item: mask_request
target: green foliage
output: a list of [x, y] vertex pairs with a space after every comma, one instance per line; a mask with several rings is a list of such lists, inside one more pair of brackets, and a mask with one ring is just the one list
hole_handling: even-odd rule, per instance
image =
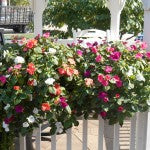
[[[64, 24], [68, 25], [68, 31], [71, 36], [71, 32], [72, 28], [77, 29], [77, 28], [84, 29], [95, 28], [103, 30], [106, 30], [110, 28], [110, 14], [109, 10], [105, 7], [106, 5], [104, 0], [62, 0], [54, 1], [56, 0], [51, 0], [49, 3], [47, 8], [44, 13], [44, 24], [48, 24], [53, 23], [51, 24], [58, 27], [62, 27]], [[133, 33], [136, 35], [143, 30], [143, 12], [142, 5], [141, 1], [137, 0], [127, 0], [125, 7], [122, 13], [121, 22], [121, 32], [123, 33], [127, 32], [129, 33]]]
[[10, 0], [10, 4], [13, 6], [28, 6], [29, 4], [29, 0]]

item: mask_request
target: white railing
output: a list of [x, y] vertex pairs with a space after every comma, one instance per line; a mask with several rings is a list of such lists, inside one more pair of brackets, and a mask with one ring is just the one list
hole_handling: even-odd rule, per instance
[[[105, 121], [100, 117], [98, 119], [98, 126], [97, 124], [98, 130], [98, 139], [93, 139], [98, 141], [96, 146], [98, 150], [117, 150], [121, 149], [120, 146], [120, 137], [119, 139], [120, 134], [119, 130], [123, 129], [117, 124], [111, 126]], [[130, 128], [128, 133], [130, 138], [129, 143], [129, 150], [146, 150], [150, 150], [150, 146], [148, 149], [146, 149], [146, 145], [142, 142], [142, 137], [141, 133], [143, 132], [144, 134], [144, 130], [141, 128], [144, 128], [145, 124], [142, 122], [138, 122], [143, 118], [140, 118], [142, 113], [138, 113], [140, 114], [136, 114], [130, 121], [131, 122], [129, 128]], [[80, 140], [82, 141], [82, 147], [79, 147], [79, 149], [86, 150], [88, 150], [88, 120], [83, 120], [82, 126], [83, 134]], [[73, 146], [72, 141], [73, 143], [72, 136], [73, 134], [72, 129], [68, 129], [66, 133], [66, 139], [64, 139], [66, 142], [66, 150], [70, 150], [74, 149]], [[41, 148], [41, 125], [40, 128], [37, 129], [34, 134], [36, 134], [36, 138], [35, 142], [36, 150], [45, 150]], [[59, 150], [59, 148], [57, 148], [57, 136], [60, 136], [58, 135], [55, 135], [51, 136], [51, 142], [49, 142], [51, 145], [51, 150]], [[26, 147], [26, 138], [21, 136], [20, 137], [20, 150], [27, 150]], [[149, 134], [148, 132], [145, 136], [144, 140], [148, 141], [149, 139], [145, 138], [149, 136]]]

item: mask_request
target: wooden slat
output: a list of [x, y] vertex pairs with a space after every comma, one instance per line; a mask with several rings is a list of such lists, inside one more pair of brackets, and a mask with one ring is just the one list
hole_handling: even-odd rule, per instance
[[24, 135], [24, 137], [21, 135], [19, 135], [20, 148], [20, 150], [26, 150], [26, 137]]
[[120, 129], [119, 124], [115, 124], [114, 127], [114, 135], [113, 146], [113, 150], [119, 150], [119, 127]]
[[102, 117], [99, 116], [98, 121], [99, 119], [99, 123], [98, 136], [98, 150], [103, 150], [103, 141], [104, 127], [104, 119], [103, 121]]
[[41, 126], [40, 124], [38, 129], [37, 129], [36, 142], [36, 150], [41, 150]]
[[56, 150], [56, 135], [52, 135], [54, 136], [51, 136], [51, 150]]
[[135, 114], [134, 118], [133, 116], [131, 120], [130, 133], [131, 133], [130, 136], [130, 150], [135, 150], [135, 144], [136, 130], [136, 121], [137, 119]]
[[72, 150], [72, 129], [68, 129], [67, 132], [67, 150]]
[[83, 150], [87, 150], [87, 146], [88, 132], [88, 121], [83, 119], [83, 143], [82, 148]]

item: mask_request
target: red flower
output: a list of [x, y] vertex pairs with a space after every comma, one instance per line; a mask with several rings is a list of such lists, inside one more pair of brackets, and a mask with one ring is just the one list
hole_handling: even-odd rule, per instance
[[107, 115], [108, 114], [104, 111], [103, 111], [99, 114], [103, 117], [106, 117]]
[[118, 112], [121, 112], [125, 109], [121, 106], [118, 107]]
[[115, 96], [117, 99], [120, 98], [120, 94], [117, 93]]
[[8, 118], [5, 118], [4, 122], [7, 124], [11, 123], [14, 119], [14, 116], [12, 116]]
[[73, 69], [68, 67], [66, 70], [66, 75], [68, 76], [72, 76], [74, 74], [74, 70]]
[[41, 110], [44, 111], [49, 111], [50, 109], [50, 104], [48, 103], [42, 103]]
[[55, 84], [54, 86], [56, 90], [56, 95], [60, 95], [62, 91], [61, 92], [61, 88], [59, 84]]
[[37, 40], [33, 39], [30, 40], [26, 43], [26, 47], [29, 49], [33, 48], [37, 43]]
[[14, 88], [13, 86], [14, 90], [20, 90], [20, 86], [14, 86]]
[[66, 74], [66, 73], [65, 69], [61, 68], [58, 68], [58, 71], [60, 75], [62, 75]]
[[35, 65], [33, 63], [29, 63], [28, 66], [27, 70], [26, 71], [31, 75], [33, 75], [36, 70]]
[[34, 86], [34, 80], [28, 80], [27, 84], [31, 86]]

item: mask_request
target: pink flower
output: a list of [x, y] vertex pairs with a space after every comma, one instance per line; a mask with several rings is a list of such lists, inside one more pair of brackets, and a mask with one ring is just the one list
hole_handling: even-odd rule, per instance
[[90, 48], [92, 52], [96, 54], [98, 52], [97, 48], [93, 47]]
[[17, 70], [21, 69], [22, 65], [20, 64], [18, 64], [14, 66], [14, 69], [19, 69]]
[[119, 61], [120, 57], [121, 57], [121, 53], [116, 51], [117, 52], [113, 52], [110, 56], [110, 59], [114, 61]]
[[7, 83], [6, 82], [6, 77], [2, 75], [1, 77], [0, 75], [0, 82], [3, 84]]
[[150, 58], [150, 52], [147, 52], [146, 55], [149, 60]]
[[99, 55], [95, 58], [96, 62], [100, 62], [102, 60], [102, 56], [100, 55]]
[[22, 113], [24, 110], [23, 106], [19, 105], [15, 106], [15, 111], [18, 113]]
[[107, 103], [109, 101], [108, 97], [104, 97], [103, 100], [103, 102]]
[[49, 38], [50, 37], [50, 33], [48, 32], [47, 32], [43, 34], [44, 39], [45, 38]]
[[91, 73], [89, 70], [86, 70], [84, 73], [85, 78], [86, 77], [90, 77]]
[[107, 73], [111, 73], [112, 71], [112, 67], [110, 66], [106, 66], [105, 69], [106, 74]]
[[121, 112], [125, 109], [121, 106], [118, 107], [118, 112]]
[[120, 98], [120, 94], [117, 93], [115, 96], [117, 99]]
[[115, 50], [115, 48], [111, 47], [107, 47], [106, 51], [107, 49], [107, 52], [114, 52]]
[[104, 86], [108, 86], [109, 84], [110, 83], [106, 80], [104, 80], [100, 83]]
[[11, 73], [13, 69], [13, 67], [9, 67], [8, 69], [8, 73]]
[[141, 44], [141, 49], [143, 49], [143, 50], [147, 48], [148, 47], [147, 43], [143, 42]]
[[66, 108], [68, 105], [66, 101], [66, 98], [64, 97], [60, 97], [60, 99], [59, 100], [62, 108]]
[[27, 52], [28, 50], [27, 46], [26, 48], [25, 46], [23, 49], [24, 52]]
[[104, 76], [101, 74], [98, 75], [98, 80], [100, 83], [104, 80]]
[[87, 42], [86, 44], [90, 49], [93, 45], [91, 43]]
[[105, 80], [109, 81], [111, 78], [111, 76], [110, 75], [106, 75], [105, 78]]
[[12, 116], [8, 118], [5, 118], [4, 122], [7, 124], [9, 124], [14, 120], [14, 116]]
[[102, 117], [106, 117], [107, 115], [108, 114], [104, 111], [100, 112], [100, 114]]
[[83, 51], [79, 50], [77, 50], [77, 54], [80, 56], [84, 55], [83, 54]]
[[122, 81], [117, 81], [116, 84], [117, 87], [119, 88], [123, 86], [123, 85]]
[[85, 78], [85, 84], [87, 87], [95, 85], [94, 84], [93, 79], [89, 78]]
[[117, 75], [116, 74], [113, 78], [113, 80], [117, 82], [118, 81], [120, 81], [120, 77]]
[[142, 53], [137, 53], [135, 56], [136, 59], [142, 59], [143, 55]]

